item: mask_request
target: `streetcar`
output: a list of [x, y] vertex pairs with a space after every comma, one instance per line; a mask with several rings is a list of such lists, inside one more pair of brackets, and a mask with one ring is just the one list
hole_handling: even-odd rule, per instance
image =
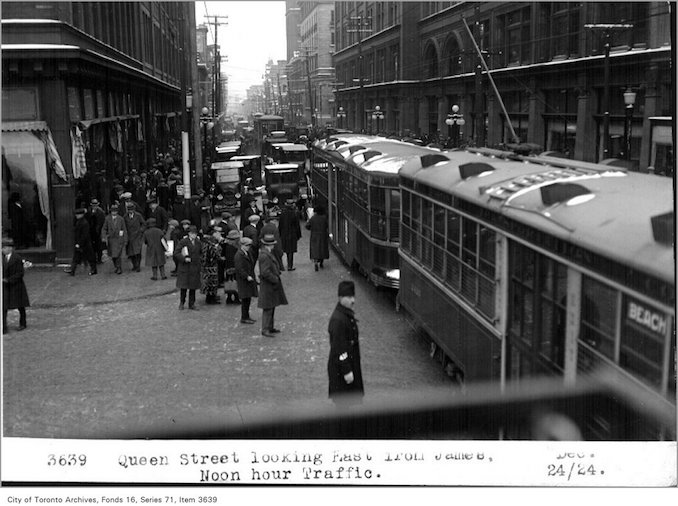
[[429, 148], [414, 146], [382, 137], [352, 134], [340, 134], [332, 137], [315, 140], [312, 150], [311, 182], [314, 198], [314, 205], [321, 205], [327, 208], [331, 242], [344, 261], [366, 276], [375, 286], [398, 289], [400, 276], [398, 250], [400, 235], [400, 196], [398, 170], [408, 159], [438, 155], [440, 151]]
[[[333, 247], [350, 264], [379, 256], [383, 245], [372, 219], [376, 203], [386, 200], [389, 246], [399, 257], [388, 266], [399, 276], [397, 303], [430, 342], [431, 353], [461, 387], [480, 382], [495, 383], [503, 388], [535, 378], [554, 378], [564, 385], [575, 385], [601, 370], [612, 370], [655, 404], [664, 404], [675, 411], [676, 386], [675, 279], [673, 189], [663, 178], [626, 171], [621, 168], [545, 156], [529, 156], [486, 148], [443, 151], [370, 136], [345, 134], [317, 141], [313, 148], [312, 182], [317, 202], [330, 208]], [[613, 412], [588, 419], [585, 431], [603, 439], [610, 436]], [[390, 159], [399, 161], [388, 176], [370, 169]], [[659, 440], [667, 436], [649, 427], [643, 437]]]

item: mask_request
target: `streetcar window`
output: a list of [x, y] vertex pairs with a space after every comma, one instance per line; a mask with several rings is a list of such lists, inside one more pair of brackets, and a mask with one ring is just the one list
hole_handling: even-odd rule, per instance
[[[617, 310], [617, 291], [589, 277], [584, 277], [582, 287], [580, 340], [593, 350], [613, 360], [615, 359], [615, 345]], [[584, 369], [594, 366], [595, 358], [586, 356], [580, 367]]]
[[400, 220], [400, 210], [401, 206], [400, 201], [401, 199], [399, 190], [390, 190], [389, 201], [389, 240], [394, 242], [398, 242], [400, 238], [399, 222]]
[[403, 193], [402, 200], [402, 224], [406, 227], [411, 227], [411, 216], [410, 197], [410, 193], [406, 191]]
[[619, 361], [621, 366], [655, 387], [661, 386], [666, 338], [670, 330], [671, 320], [667, 314], [646, 304], [638, 302], [627, 296], [625, 296], [623, 306], [620, 354]]
[[412, 254], [415, 259], [421, 260], [421, 242], [418, 236], [420, 232], [421, 216], [421, 198], [416, 195], [412, 195], [412, 229], [414, 233], [412, 243]]
[[454, 211], [448, 210], [447, 215], [447, 251], [446, 274], [445, 279], [447, 284], [457, 291], [460, 289], [460, 248], [461, 220], [460, 216]]
[[433, 247], [432, 242], [433, 238], [432, 223], [433, 203], [426, 199], [422, 201], [422, 230], [421, 234], [422, 248], [422, 265], [431, 270], [433, 261], [432, 249]]
[[433, 225], [434, 233], [434, 247], [433, 270], [440, 278], [444, 278], [444, 270], [445, 264], [444, 260], [445, 254], [445, 239], [446, 217], [446, 212], [444, 208], [438, 205], [434, 205], [434, 221]]

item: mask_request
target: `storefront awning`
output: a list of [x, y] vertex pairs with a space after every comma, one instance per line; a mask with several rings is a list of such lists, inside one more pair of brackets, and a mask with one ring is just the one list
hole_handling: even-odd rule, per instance
[[16, 121], [12, 122], [2, 122], [2, 131], [10, 132], [29, 131], [47, 131], [47, 123], [43, 121]]
[[137, 115], [118, 115], [120, 116], [115, 116], [103, 118], [97, 118], [89, 120], [82, 120], [78, 122], [81, 130], [87, 130], [91, 125], [103, 123], [109, 123], [117, 121], [124, 121], [128, 120], [137, 119], [141, 116]]

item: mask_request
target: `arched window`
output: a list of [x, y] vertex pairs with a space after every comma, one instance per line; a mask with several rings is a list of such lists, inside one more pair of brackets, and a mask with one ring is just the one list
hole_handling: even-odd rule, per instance
[[462, 74], [462, 57], [461, 50], [455, 37], [450, 37], [447, 41], [443, 52], [444, 58], [444, 71], [447, 76]]
[[428, 44], [425, 50], [424, 55], [424, 72], [425, 78], [433, 78], [439, 76], [438, 65], [438, 56], [436, 48], [433, 44]]

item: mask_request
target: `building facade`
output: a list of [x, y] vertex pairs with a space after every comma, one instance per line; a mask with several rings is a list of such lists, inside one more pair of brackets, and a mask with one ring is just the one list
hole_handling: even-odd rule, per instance
[[[672, 174], [675, 166], [673, 121], [675, 98], [672, 64], [671, 26], [676, 20], [667, 3], [653, 2], [616, 3], [602, 2], [336, 2], [335, 9], [336, 50], [334, 57], [337, 79], [336, 106], [346, 112], [346, 126], [352, 129], [424, 136], [432, 140], [448, 140], [453, 132], [446, 122], [455, 104], [465, 123], [454, 131], [453, 145], [471, 144], [497, 146], [518, 141], [532, 143], [559, 156], [594, 162], [619, 158], [633, 170]], [[376, 105], [384, 115], [375, 123]]]
[[[2, 100], [3, 234], [13, 227], [7, 209], [8, 197], [19, 195], [25, 212], [26, 242], [21, 246], [40, 261], [67, 260], [72, 254], [73, 210], [96, 196], [107, 211], [113, 196], [114, 185], [121, 181], [125, 172], [151, 169], [157, 154], [176, 149], [180, 160], [182, 120], [187, 90], [197, 89], [197, 78], [193, 70], [196, 38], [194, 4], [190, 2], [12, 2], [2, 6]], [[183, 126], [196, 131], [199, 127], [196, 120]]]
[[[334, 102], [335, 76], [332, 58], [334, 51], [334, 3], [326, 0], [298, 1], [293, 8], [288, 1], [288, 12], [294, 12], [298, 17], [299, 22], [298, 29], [299, 38], [298, 49], [291, 52], [292, 56], [288, 61], [287, 75], [289, 79], [290, 99], [290, 111], [288, 121], [297, 125], [305, 124], [320, 127], [333, 124], [335, 115]], [[289, 31], [295, 29], [288, 24], [288, 53], [289, 53], [291, 37]]]

